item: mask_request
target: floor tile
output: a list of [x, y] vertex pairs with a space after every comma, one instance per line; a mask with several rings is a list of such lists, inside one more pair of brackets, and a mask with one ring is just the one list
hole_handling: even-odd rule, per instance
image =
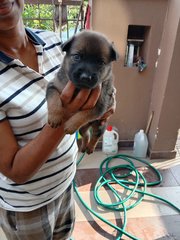
[[[148, 196], [146, 196], [142, 203], [128, 212], [128, 218], [127, 231], [142, 240], [180, 240], [180, 233], [179, 229], [180, 223], [180, 214], [170, 206], [161, 201]], [[76, 181], [82, 198], [95, 210], [101, 215], [113, 223], [117, 222], [120, 227], [122, 222], [123, 213], [114, 212], [103, 209], [96, 204], [94, 199], [92, 190], [99, 176], [99, 168], [100, 164], [107, 156], [99, 151], [93, 155], [85, 156], [77, 170]], [[180, 187], [179, 174], [180, 158], [166, 160], [158, 159], [151, 160], [147, 159], [146, 160], [159, 170], [163, 178], [162, 183], [154, 187], [148, 187], [148, 191], [161, 196], [175, 204], [180, 208]], [[77, 218], [74, 233], [75, 238], [79, 240], [84, 239], [92, 240], [97, 239], [97, 240], [110, 239], [116, 239], [117, 235], [116, 231], [102, 222], [87, 211], [76, 197], [76, 214]], [[140, 172], [144, 174], [148, 181], [155, 181], [156, 177], [145, 165], [137, 161], [133, 161]], [[101, 197], [106, 201], [112, 201], [114, 198], [109, 191], [106, 194], [105, 190], [101, 190]], [[125, 163], [122, 159], [114, 159], [111, 164], [112, 166]], [[126, 152], [119, 152], [121, 153], [131, 155], [133, 152]], [[131, 239], [126, 236], [123, 236], [122, 240]], [[135, 198], [130, 201], [133, 202]]]
[[172, 167], [170, 169], [172, 173], [178, 184], [179, 186], [180, 184], [180, 162], [179, 165]]
[[[100, 173], [99, 168], [92, 168], [94, 169], [88, 168], [90, 169], [77, 169], [77, 173], [75, 179], [76, 183], [79, 188], [79, 191], [88, 191], [93, 190], [95, 185], [97, 181], [100, 177]], [[162, 175], [162, 179], [163, 179], [160, 185], [158, 186], [164, 187], [177, 186], [179, 185], [171, 170], [167, 169], [163, 170], [159, 170], [160, 174]], [[144, 176], [148, 182], [151, 182], [159, 180], [155, 174], [152, 171], [147, 168], [143, 167], [138, 167], [138, 171], [140, 171]]]
[[[146, 196], [144, 200], [138, 205], [134, 208], [128, 211], [128, 218], [132, 218], [161, 216], [166, 215], [175, 215], [179, 213], [170, 206], [161, 201], [148, 196]], [[94, 198], [93, 193], [94, 192], [81, 192], [82, 199], [87, 203], [89, 207], [90, 207], [99, 214], [107, 219], [111, 219], [115, 218], [118, 219], [122, 217], [122, 213], [114, 212], [103, 208], [97, 205]], [[148, 188], [148, 191], [154, 194], [156, 194], [170, 201], [178, 207], [180, 208], [180, 188], [179, 186], [177, 187], [171, 187]], [[77, 221], [93, 220], [92, 219], [92, 218], [82, 204], [76, 196], [76, 209]], [[106, 191], [102, 191], [101, 194], [101, 199], [106, 203], [110, 203], [115, 200], [115, 198], [110, 191], [104, 192]], [[132, 204], [135, 202], [136, 198], [132, 198], [127, 204], [127, 205]]]
[[[139, 218], [133, 218], [129, 219], [127, 224], [126, 231], [132, 235], [142, 240], [180, 240], [180, 232], [177, 226], [180, 226], [180, 220], [179, 216], [175, 215], [170, 216], [153, 217]], [[119, 234], [117, 231], [105, 223], [99, 220], [95, 221], [81, 222], [76, 221], [75, 227], [73, 235], [76, 240], [85, 240], [83, 239], [92, 240], [105, 240], [103, 239], [115, 240]], [[108, 220], [113, 224], [118, 225], [116, 226], [122, 227], [122, 221], [116, 221], [113, 219]], [[122, 239], [123, 240], [131, 239], [123, 234]]]

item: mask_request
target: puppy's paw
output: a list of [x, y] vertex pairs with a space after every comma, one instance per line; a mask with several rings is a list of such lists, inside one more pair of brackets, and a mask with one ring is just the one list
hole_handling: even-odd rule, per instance
[[94, 147], [92, 148], [88, 146], [89, 147], [87, 147], [85, 152], [88, 154], [92, 154], [94, 151]]
[[82, 140], [80, 148], [80, 152], [90, 154], [94, 152], [95, 148], [95, 146], [94, 145], [90, 145], [89, 141], [84, 142], [83, 139], [84, 141], [83, 137]]
[[72, 134], [76, 132], [77, 130], [74, 126], [70, 125], [72, 126], [68, 125], [67, 126], [66, 124], [64, 129], [66, 134]]
[[94, 152], [94, 148], [89, 148], [87, 145], [85, 146], [86, 145], [80, 147], [80, 152], [90, 154]]
[[95, 150], [97, 143], [97, 139], [95, 138], [96, 139], [92, 138], [90, 142], [88, 144], [86, 148], [86, 153], [89, 154], [93, 153]]
[[48, 124], [53, 128], [57, 128], [62, 124], [63, 120], [63, 118], [59, 115], [49, 115], [48, 118]]

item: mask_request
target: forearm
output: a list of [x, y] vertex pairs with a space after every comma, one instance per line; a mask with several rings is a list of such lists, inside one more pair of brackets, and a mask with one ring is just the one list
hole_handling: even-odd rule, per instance
[[[0, 172], [7, 177], [17, 183], [23, 183], [29, 180], [40, 168], [44, 164], [60, 142], [65, 135], [63, 123], [59, 128], [54, 129], [49, 126], [50, 125], [46, 125], [37, 136], [27, 144], [19, 148], [17, 140], [12, 129], [8, 120], [0, 121], [0, 154], [1, 152], [0, 161]], [[75, 114], [83, 108], [85, 109], [89, 109], [93, 108], [98, 100], [100, 93], [100, 85], [96, 89], [90, 90], [86, 89], [82, 89], [74, 99], [73, 95], [75, 90], [75, 86], [69, 81], [67, 85], [61, 94], [61, 98], [66, 115], [64, 118], [66, 121]]]
[[11, 175], [11, 179], [18, 183], [21, 183], [26, 181], [35, 174], [52, 153], [57, 146], [65, 135], [63, 125], [59, 128], [54, 129], [52, 128], [48, 125], [46, 125], [35, 139], [34, 139], [29, 143], [17, 151], [14, 157], [11, 168], [8, 174], [9, 175]]

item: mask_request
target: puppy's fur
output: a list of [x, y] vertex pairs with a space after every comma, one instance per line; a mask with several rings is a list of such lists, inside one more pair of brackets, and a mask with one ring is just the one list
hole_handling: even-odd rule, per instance
[[[92, 153], [99, 139], [104, 132], [106, 125], [101, 125], [101, 120], [97, 120], [105, 114], [110, 108], [112, 112], [115, 107], [115, 88], [113, 85], [113, 79], [111, 62], [117, 60], [118, 54], [114, 48], [112, 43], [109, 42], [106, 37], [99, 33], [92, 31], [82, 31], [82, 32], [74, 36], [62, 45], [62, 51], [66, 52], [62, 65], [59, 70], [54, 81], [53, 81], [48, 84], [46, 96], [48, 107], [48, 123], [54, 128], [60, 126], [63, 120], [64, 112], [59, 95], [69, 80], [73, 82], [77, 89], [76, 95], [81, 88], [93, 89], [100, 83], [102, 87], [100, 96], [96, 105], [93, 109], [80, 111], [71, 117], [65, 124], [65, 132], [70, 134], [74, 133], [78, 128], [82, 137], [82, 144], [81, 151], [83, 152]], [[92, 129], [91, 134], [88, 132], [90, 126]]]

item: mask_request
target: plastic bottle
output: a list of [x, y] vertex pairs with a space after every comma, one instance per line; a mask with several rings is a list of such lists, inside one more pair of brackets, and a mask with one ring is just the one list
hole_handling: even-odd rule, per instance
[[115, 131], [111, 125], [109, 125], [106, 129], [103, 135], [102, 151], [106, 154], [116, 154], [118, 152], [118, 148], [119, 134]]
[[136, 157], [145, 158], [147, 154], [148, 144], [148, 140], [146, 134], [145, 134], [143, 129], [141, 129], [137, 134], [136, 132], [134, 139], [133, 154]]

